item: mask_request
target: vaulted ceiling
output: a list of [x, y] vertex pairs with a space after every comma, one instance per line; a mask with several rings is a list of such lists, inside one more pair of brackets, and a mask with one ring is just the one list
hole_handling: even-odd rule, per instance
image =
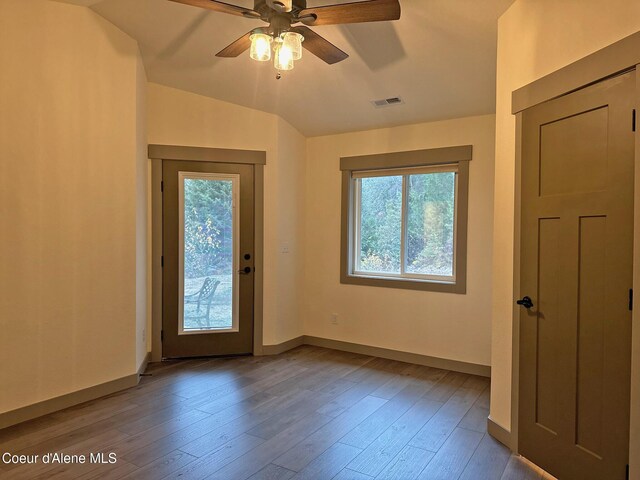
[[[497, 19], [515, 0], [401, 0], [402, 18], [395, 22], [312, 27], [320, 34], [349, 54], [351, 58], [334, 65], [328, 65], [307, 52], [291, 72], [276, 80], [273, 64], [253, 62], [247, 53], [233, 59], [214, 57], [215, 53], [251, 29], [263, 25], [260, 21], [222, 14], [163, 0], [64, 0], [87, 6], [138, 40], [149, 80], [154, 82], [280, 115], [307, 136], [312, 136], [491, 113], [495, 112], [495, 86]], [[401, 96], [405, 104], [375, 109], [372, 100]], [[343, 0], [308, 0], [308, 7], [348, 2]], [[225, 0], [242, 6], [253, 7], [253, 0]]]

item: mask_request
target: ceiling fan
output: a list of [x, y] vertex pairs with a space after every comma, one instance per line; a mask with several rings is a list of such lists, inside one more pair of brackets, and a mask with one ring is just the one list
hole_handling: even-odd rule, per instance
[[280, 72], [293, 69], [294, 61], [301, 59], [303, 47], [330, 65], [346, 59], [348, 55], [308, 27], [313, 26], [399, 20], [401, 13], [399, 0], [372, 0], [325, 6], [307, 8], [307, 0], [255, 0], [253, 9], [234, 5], [215, 0], [170, 0], [179, 3], [266, 22], [268, 26], [255, 28], [217, 53], [218, 57], [237, 57], [248, 49], [252, 59], [259, 61], [270, 61], [272, 57], [280, 79]]

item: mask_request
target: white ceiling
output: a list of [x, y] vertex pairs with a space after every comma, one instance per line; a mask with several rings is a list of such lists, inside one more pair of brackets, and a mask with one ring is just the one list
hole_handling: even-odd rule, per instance
[[[262, 22], [208, 11], [164, 0], [65, 0], [71, 3], [86, 5], [138, 40], [150, 81], [280, 115], [306, 136], [312, 136], [491, 113], [495, 112], [495, 82], [497, 19], [515, 0], [401, 0], [402, 18], [395, 22], [313, 27], [315, 31], [349, 54], [349, 59], [331, 66], [306, 52], [293, 70], [277, 81], [272, 64], [252, 61], [246, 53], [235, 59], [216, 58], [215, 53]], [[405, 105], [375, 109], [370, 102], [374, 99], [402, 96]], [[347, 2], [338, 0], [308, 0], [308, 7]], [[251, 8], [253, 0], [224, 0]]]

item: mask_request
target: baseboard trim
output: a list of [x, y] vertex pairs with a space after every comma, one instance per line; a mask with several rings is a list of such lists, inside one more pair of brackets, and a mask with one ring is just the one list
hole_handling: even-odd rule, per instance
[[276, 355], [280, 354], [304, 344], [304, 336], [300, 336], [279, 344], [271, 345], [263, 345], [262, 355]]
[[[0, 430], [27, 421], [58, 411], [105, 396], [137, 385], [139, 381], [139, 373], [130, 375], [97, 385], [56, 397], [30, 405], [6, 412], [0, 414]], [[148, 354], [140, 368], [145, 368]]]
[[486, 377], [491, 377], [491, 367], [459, 361], [400, 351], [390, 349], [359, 344], [324, 338], [311, 336], [303, 336], [303, 343], [311, 345], [384, 358], [404, 362], [470, 374]]
[[486, 377], [491, 377], [491, 367], [482, 365], [412, 353], [336, 340], [312, 336], [303, 335], [276, 345], [263, 345], [263, 355], [277, 355], [302, 345], [310, 345], [373, 356], [410, 363]]
[[513, 438], [512, 433], [505, 429], [495, 422], [489, 417], [487, 420], [487, 430], [488, 434], [511, 450], [511, 451], [515, 453]]
[[147, 352], [147, 353], [140, 366], [139, 367], [137, 372], [138, 376], [140, 376], [145, 373], [149, 363], [151, 362], [151, 352]]
[[[302, 345], [310, 345], [373, 356], [465, 373], [487, 377], [491, 375], [490, 366], [481, 365], [377, 347], [312, 336], [300, 336], [279, 344], [263, 346], [263, 355], [277, 355]], [[140, 366], [137, 373], [97, 385], [0, 414], [0, 430], [30, 420], [120, 391], [137, 385], [141, 374], [145, 372], [152, 355], [148, 352]], [[489, 419], [488, 424], [489, 433], [496, 439], [510, 448], [511, 434]]]

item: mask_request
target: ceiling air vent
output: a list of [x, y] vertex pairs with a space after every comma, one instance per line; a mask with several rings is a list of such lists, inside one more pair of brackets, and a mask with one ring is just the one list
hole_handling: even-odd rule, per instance
[[404, 104], [404, 100], [402, 98], [398, 97], [390, 97], [392, 98], [388, 98], [379, 100], [375, 100], [371, 102], [376, 108], [381, 108], [391, 106]]

